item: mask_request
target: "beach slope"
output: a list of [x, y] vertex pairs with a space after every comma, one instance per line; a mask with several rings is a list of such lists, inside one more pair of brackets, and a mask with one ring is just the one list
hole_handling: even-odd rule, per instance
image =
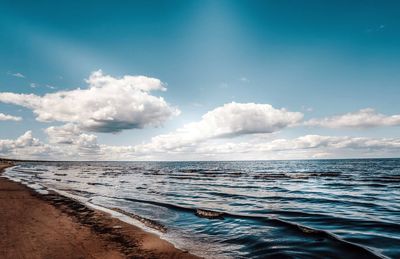
[[[0, 177], [0, 257], [5, 259], [12, 258], [195, 258], [195, 256], [177, 249], [171, 244], [150, 233], [146, 232], [139, 228], [111, 217], [105, 213], [91, 209], [73, 200], [54, 193], [47, 195], [41, 195], [19, 183]], [[0, 163], [0, 175], [2, 170], [11, 164]]]

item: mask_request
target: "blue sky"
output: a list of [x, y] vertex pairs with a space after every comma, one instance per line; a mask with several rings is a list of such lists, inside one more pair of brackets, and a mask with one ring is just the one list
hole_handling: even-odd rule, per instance
[[[179, 116], [170, 116], [157, 126], [132, 127], [116, 132], [106, 133], [80, 126], [81, 134], [95, 134], [97, 144], [116, 146], [130, 146], [151, 142], [151, 137], [171, 133], [189, 123], [201, 121], [202, 115], [231, 102], [265, 104], [303, 114], [303, 121], [356, 112], [362, 109], [371, 108], [381, 115], [390, 116], [400, 113], [399, 95], [400, 32], [399, 3], [394, 1], [146, 1], [41, 1], [1, 1], [0, 7], [0, 91], [41, 96], [59, 91], [89, 88], [85, 80], [95, 71], [102, 70], [104, 75], [120, 78], [126, 75], [141, 75], [161, 80], [168, 90], [152, 94], [164, 98], [167, 103], [181, 111]], [[240, 142], [241, 139], [281, 138], [292, 139], [308, 135], [339, 137], [400, 138], [398, 122], [385, 123], [379, 120], [374, 125], [314, 126], [288, 126], [273, 132], [253, 132], [229, 139], [216, 137], [211, 140]], [[0, 139], [16, 140], [27, 131], [32, 131], [33, 136], [45, 144], [49, 144], [46, 128], [70, 123], [77, 124], [81, 122], [55, 119], [41, 123], [30, 108], [2, 101], [0, 105], [0, 113], [21, 117], [21, 121], [5, 120], [0, 122]], [[390, 155], [400, 154], [392, 149]], [[243, 108], [251, 115], [252, 109]], [[264, 158], [261, 153], [254, 158]], [[333, 157], [341, 156], [337, 152]], [[307, 158], [306, 154], [298, 158]], [[18, 153], [14, 147], [14, 155]]]

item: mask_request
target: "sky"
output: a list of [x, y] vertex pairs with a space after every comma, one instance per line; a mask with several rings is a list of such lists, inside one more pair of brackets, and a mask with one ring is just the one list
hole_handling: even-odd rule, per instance
[[75, 160], [245, 160], [400, 157], [400, 47], [400, 3], [396, 1], [239, 1], [232, 0], [205, 1], [35, 1], [1, 0], [0, 6], [0, 156], [19, 159]]

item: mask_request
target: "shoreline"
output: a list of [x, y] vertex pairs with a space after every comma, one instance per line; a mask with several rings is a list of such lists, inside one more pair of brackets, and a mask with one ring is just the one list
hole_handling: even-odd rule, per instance
[[[154, 234], [147, 232], [139, 227], [122, 221], [105, 212], [88, 207], [80, 202], [52, 191], [46, 195], [39, 194], [25, 185], [13, 181], [4, 177], [0, 177], [0, 223], [0, 258], [7, 258], [199, 258], [189, 253], [178, 249], [170, 243]], [[0, 161], [0, 176], [5, 168], [13, 166], [13, 162], [6, 161]]]

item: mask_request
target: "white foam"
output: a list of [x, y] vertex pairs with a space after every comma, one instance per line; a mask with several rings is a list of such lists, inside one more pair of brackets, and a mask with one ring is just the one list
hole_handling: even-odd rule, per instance
[[12, 181], [20, 183], [24, 185], [38, 193], [43, 195], [47, 195], [49, 193], [46, 187], [40, 184], [32, 182], [33, 181], [27, 181], [26, 179], [18, 178], [18, 177], [14, 175], [10, 175], [10, 171], [14, 170], [13, 169], [18, 167], [19, 166], [14, 166], [12, 167], [6, 168], [2, 176], [0, 177], [6, 178]]

